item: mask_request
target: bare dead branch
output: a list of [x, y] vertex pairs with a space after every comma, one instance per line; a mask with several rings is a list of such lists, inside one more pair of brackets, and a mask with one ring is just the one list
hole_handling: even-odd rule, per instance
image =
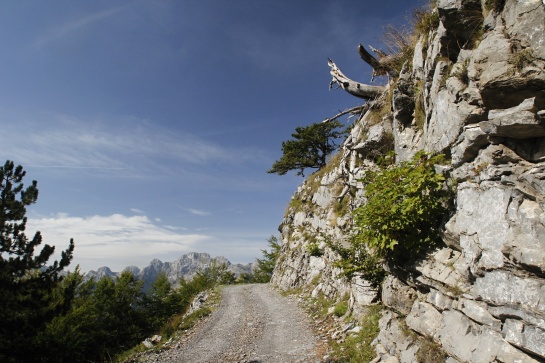
[[370, 54], [360, 43], [358, 47], [358, 52], [362, 60], [363, 60], [373, 68], [372, 82], [375, 76], [379, 76], [388, 75], [393, 77], [397, 75], [398, 72], [395, 70], [395, 66], [397, 59], [400, 56], [397, 54], [389, 55], [382, 51], [371, 46], [369, 46], [372, 51], [378, 55], [379, 59], [377, 59]]
[[355, 115], [362, 114], [368, 107], [368, 103], [364, 104], [366, 105], [357, 106], [343, 111], [339, 113], [332, 117], [326, 119], [322, 121], [324, 123], [328, 122], [333, 121], [344, 115], [349, 114]]

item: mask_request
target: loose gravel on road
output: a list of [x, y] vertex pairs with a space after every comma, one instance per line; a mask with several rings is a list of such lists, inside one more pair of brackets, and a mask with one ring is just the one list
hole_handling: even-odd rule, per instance
[[319, 362], [316, 353], [317, 340], [310, 328], [307, 316], [294, 300], [282, 296], [266, 284], [226, 286], [222, 291], [222, 301], [218, 310], [211, 315], [205, 323], [199, 326], [189, 341], [176, 344], [172, 349], [147, 357], [146, 362], [166, 363], [175, 362], [189, 362], [193, 363], [208, 362], [240, 362], [250, 363], [273, 362], [277, 363], [286, 362]]

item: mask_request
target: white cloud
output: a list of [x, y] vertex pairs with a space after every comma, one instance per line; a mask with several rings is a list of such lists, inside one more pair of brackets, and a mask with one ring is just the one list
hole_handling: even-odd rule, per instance
[[163, 225], [163, 227], [168, 229], [171, 230], [175, 231], [178, 230], [182, 231], [186, 231], [189, 229], [185, 227], [172, 226], [170, 225]]
[[209, 240], [209, 236], [201, 234], [180, 234], [168, 228], [154, 224], [147, 216], [127, 216], [115, 214], [109, 216], [71, 217], [65, 214], [59, 214], [52, 217], [34, 218], [27, 223], [27, 233], [30, 237], [37, 230], [41, 231], [44, 243], [56, 246], [56, 259], [68, 245], [70, 238], [74, 238], [75, 244], [74, 260], [69, 268], [73, 269], [79, 263], [83, 272], [103, 266], [108, 266], [114, 270], [120, 270], [129, 265], [145, 266], [155, 257], [173, 260], [177, 258], [182, 254], [193, 251], [195, 244]]
[[208, 216], [212, 214], [209, 212], [204, 211], [196, 209], [189, 208], [188, 210], [191, 214], [199, 216]]

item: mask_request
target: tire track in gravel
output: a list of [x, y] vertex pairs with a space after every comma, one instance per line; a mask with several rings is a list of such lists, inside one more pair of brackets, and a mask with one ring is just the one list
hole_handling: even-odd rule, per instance
[[187, 343], [155, 356], [153, 361], [158, 363], [169, 362], [190, 362], [194, 363], [215, 362], [244, 362], [248, 363], [281, 362], [317, 362], [316, 351], [317, 340], [310, 329], [307, 315], [298, 307], [296, 302], [281, 295], [267, 284], [229, 285], [222, 290], [222, 301], [218, 310], [204, 323]]

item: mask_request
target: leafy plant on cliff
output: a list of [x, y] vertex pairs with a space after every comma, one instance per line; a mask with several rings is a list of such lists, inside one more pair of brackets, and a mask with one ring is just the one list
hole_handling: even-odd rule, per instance
[[445, 155], [430, 155], [420, 150], [412, 160], [395, 165], [386, 163], [377, 171], [369, 171], [364, 178], [366, 203], [355, 210], [355, 221], [358, 233], [355, 241], [366, 246], [380, 257], [390, 261], [398, 262], [409, 256], [418, 254], [437, 244], [440, 240], [439, 229], [441, 222], [448, 211], [452, 197], [450, 189], [444, 187], [445, 178], [443, 174], [435, 172], [434, 164], [445, 164]]
[[320, 249], [319, 244], [316, 242], [311, 242], [313, 243], [309, 243], [305, 248], [307, 252], [308, 252], [310, 256], [319, 257], [323, 255], [323, 253]]
[[345, 247], [338, 244], [328, 243], [342, 258], [338, 264], [348, 277], [358, 274], [378, 287], [386, 274], [382, 266], [383, 262], [399, 264], [437, 245], [440, 241], [439, 229], [442, 221], [449, 209], [452, 199], [452, 191], [445, 187], [445, 177], [440, 173], [436, 173], [433, 165], [445, 163], [445, 157], [441, 155], [431, 155], [421, 151], [410, 161], [394, 164], [394, 154], [385, 157], [377, 170], [367, 172], [364, 178], [366, 203], [354, 210], [355, 234], [349, 246]]
[[433, 30], [438, 28], [440, 20], [439, 15], [437, 11], [433, 9], [435, 2], [431, 2], [428, 6], [420, 9], [416, 9], [413, 13], [413, 19], [415, 31], [416, 35], [423, 35], [427, 36], [428, 33]]
[[282, 150], [283, 154], [281, 158], [273, 163], [272, 168], [267, 172], [283, 175], [292, 170], [298, 170], [297, 175], [304, 176], [304, 169], [322, 169], [326, 164], [327, 158], [331, 153], [337, 149], [338, 145], [335, 140], [345, 136], [346, 130], [339, 130], [344, 125], [336, 120], [323, 123], [316, 123], [306, 127], [296, 127], [296, 132], [292, 134], [293, 140], [289, 140], [282, 142]]

